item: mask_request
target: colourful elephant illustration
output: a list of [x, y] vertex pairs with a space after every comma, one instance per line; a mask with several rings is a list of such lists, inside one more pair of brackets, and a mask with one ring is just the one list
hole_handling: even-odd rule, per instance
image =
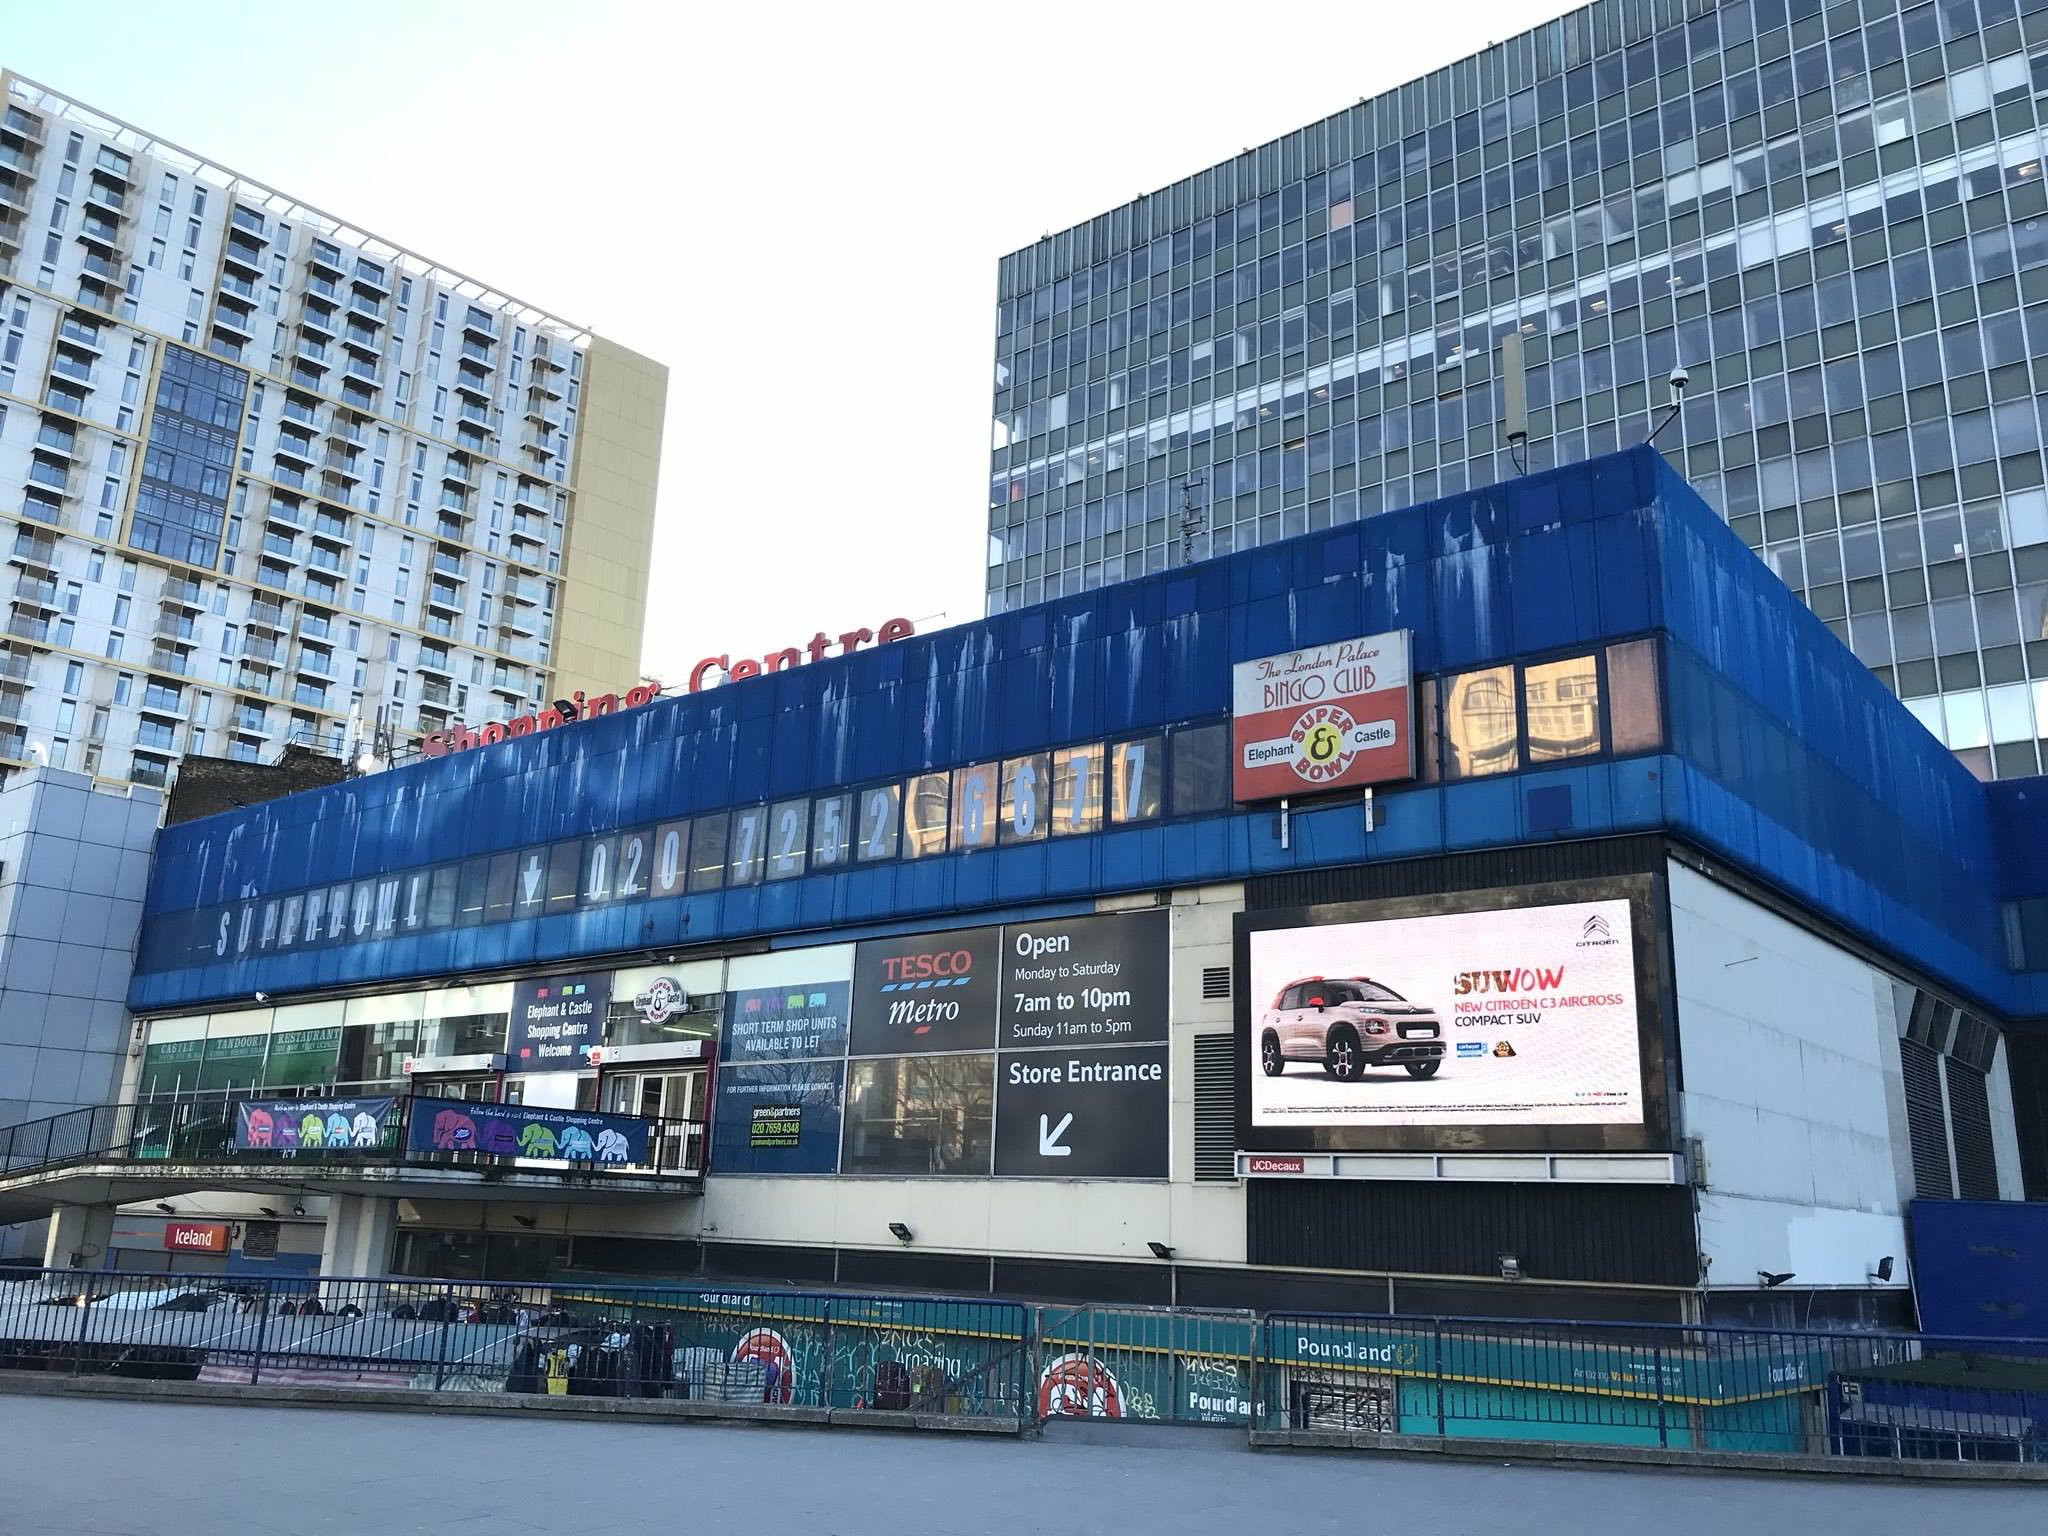
[[351, 1124], [349, 1119], [344, 1113], [336, 1112], [329, 1115], [326, 1124], [326, 1140], [329, 1147], [347, 1147], [351, 1142]]
[[276, 1145], [282, 1150], [295, 1150], [299, 1147], [300, 1129], [299, 1122], [289, 1115], [284, 1115], [276, 1120], [275, 1135]]
[[496, 1116], [485, 1119], [479, 1129], [479, 1150], [495, 1156], [507, 1156], [516, 1155], [519, 1149], [512, 1122]]
[[627, 1162], [628, 1145], [625, 1138], [617, 1129], [607, 1128], [596, 1137], [595, 1146], [598, 1160], [610, 1162]]
[[377, 1144], [380, 1134], [380, 1127], [376, 1118], [365, 1111], [357, 1113], [351, 1124], [351, 1144], [358, 1148], [372, 1148]]
[[572, 1126], [563, 1129], [557, 1139], [558, 1155], [565, 1159], [586, 1161], [595, 1159], [595, 1146], [590, 1134], [579, 1127]]
[[274, 1134], [274, 1119], [268, 1111], [252, 1108], [245, 1111], [245, 1130], [247, 1146], [254, 1148], [267, 1148], [273, 1146]]
[[433, 1125], [433, 1145], [438, 1149], [459, 1151], [473, 1149], [476, 1138], [476, 1125], [470, 1117], [454, 1110], [443, 1110], [436, 1114]]
[[317, 1149], [325, 1144], [326, 1123], [318, 1114], [307, 1114], [299, 1125], [299, 1144], [302, 1148]]
[[521, 1152], [529, 1157], [553, 1157], [557, 1155], [557, 1138], [551, 1129], [542, 1125], [530, 1123], [521, 1128], [518, 1139]]

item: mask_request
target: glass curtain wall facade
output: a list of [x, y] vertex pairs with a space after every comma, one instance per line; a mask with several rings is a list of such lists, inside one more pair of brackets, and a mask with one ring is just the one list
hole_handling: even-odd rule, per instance
[[[1603, 0], [1006, 257], [1000, 266], [987, 604], [1003, 610], [1606, 452], [1650, 436], [1733, 527], [1971, 769], [1986, 778], [2037, 773], [2048, 728], [2048, 498], [2041, 455], [2047, 404], [2048, 248], [2041, 119], [2048, 93], [2048, 0], [1732, 0]], [[1500, 342], [1523, 336], [1531, 437], [1512, 450], [1501, 431]], [[1672, 414], [1667, 377], [1682, 363], [1692, 382]]]

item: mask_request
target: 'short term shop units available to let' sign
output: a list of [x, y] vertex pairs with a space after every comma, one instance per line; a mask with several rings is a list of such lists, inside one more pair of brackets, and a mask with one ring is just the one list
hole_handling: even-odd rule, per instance
[[[1817, 1315], [1906, 1315], [1910, 1202], [2048, 1192], [2038, 1022], [2048, 1010], [2048, 880], [2025, 854], [2048, 829], [2038, 782], [1978, 783], [1759, 563], [1654, 452], [1643, 448], [1290, 541], [167, 829], [156, 857], [131, 999], [140, 1030], [129, 1095], [277, 1098], [282, 1090], [504, 1099], [570, 1114], [652, 1116], [703, 1149], [690, 1187], [591, 1183], [574, 1164], [518, 1159], [518, 1200], [447, 1169], [351, 1216], [359, 1265], [516, 1278], [575, 1273], [695, 1274], [1181, 1302], [1682, 1318], [1798, 1297]], [[324, 1151], [257, 1175], [319, 1190]]]

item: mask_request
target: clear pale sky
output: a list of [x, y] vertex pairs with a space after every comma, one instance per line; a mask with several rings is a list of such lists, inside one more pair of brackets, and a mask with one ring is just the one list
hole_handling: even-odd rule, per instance
[[996, 264], [1000, 255], [1560, 13], [1563, 0], [1464, 0], [1445, 5], [1039, 0], [1021, 4], [565, 3], [354, 0], [341, 7], [217, 0], [0, 0], [0, 64], [667, 363], [671, 379], [644, 667], [673, 684], [705, 653], [752, 654], [893, 617], [971, 619], [982, 612]]

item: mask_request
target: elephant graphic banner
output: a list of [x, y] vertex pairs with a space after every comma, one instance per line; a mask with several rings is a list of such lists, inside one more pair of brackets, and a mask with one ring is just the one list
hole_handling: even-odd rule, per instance
[[414, 1096], [411, 1101], [406, 1147], [409, 1156], [468, 1151], [490, 1156], [620, 1165], [644, 1165], [648, 1160], [648, 1121], [638, 1117]]
[[238, 1101], [235, 1107], [234, 1149], [238, 1151], [343, 1153], [396, 1150], [387, 1144], [387, 1129], [392, 1123], [397, 1100], [389, 1097], [326, 1099], [287, 1098]]

